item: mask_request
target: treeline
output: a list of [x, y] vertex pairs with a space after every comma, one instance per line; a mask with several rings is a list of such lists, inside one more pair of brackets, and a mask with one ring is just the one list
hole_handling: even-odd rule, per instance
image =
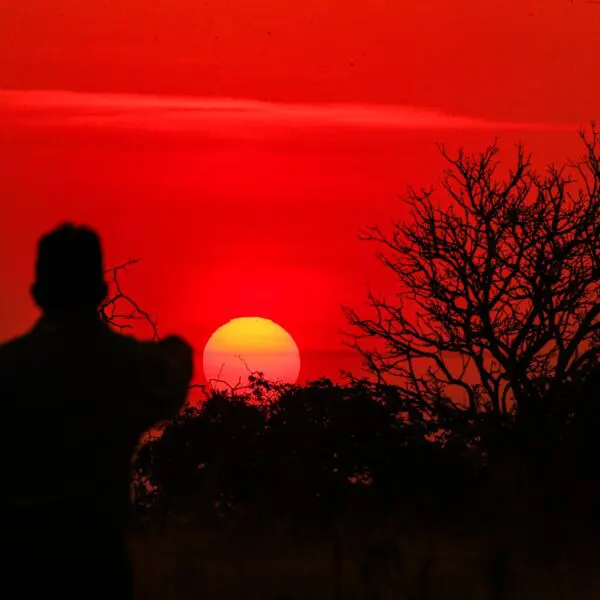
[[262, 380], [246, 393], [214, 393], [197, 408], [189, 408], [167, 425], [161, 435], [141, 447], [134, 464], [138, 517], [158, 519], [173, 514], [186, 514], [201, 522], [217, 522], [243, 511], [251, 511], [255, 519], [288, 519], [303, 527], [324, 528], [346, 520], [368, 523], [394, 515], [408, 521], [434, 525], [482, 528], [536, 521], [546, 524], [580, 519], [585, 515], [591, 525], [600, 507], [600, 475], [597, 464], [598, 390], [600, 370], [596, 366], [578, 380], [565, 385], [563, 398], [571, 408], [557, 427], [553, 410], [532, 429], [524, 429], [517, 418], [496, 419], [492, 413], [470, 414], [468, 409], [449, 409], [443, 401], [435, 419], [404, 402], [398, 388], [362, 382], [335, 384], [325, 379], [302, 386], [273, 386], [265, 397]]

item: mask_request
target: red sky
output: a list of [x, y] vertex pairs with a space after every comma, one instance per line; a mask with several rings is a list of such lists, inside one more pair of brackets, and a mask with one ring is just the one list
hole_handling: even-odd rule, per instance
[[355, 240], [358, 228], [403, 214], [399, 197], [407, 185], [436, 183], [442, 165], [435, 143], [479, 149], [498, 136], [508, 159], [515, 142], [525, 140], [539, 164], [578, 155], [577, 128], [600, 116], [600, 5], [579, 0], [405, 1], [291, 0], [201, 2], [197, 0], [111, 1], [3, 0], [0, 19], [0, 264], [6, 292], [0, 297], [0, 339], [20, 332], [36, 314], [27, 296], [36, 236], [64, 217], [96, 225], [105, 239], [108, 263], [143, 257], [124, 282], [146, 307], [160, 315], [162, 329], [180, 330], [199, 350], [217, 325], [233, 317], [256, 314], [276, 320], [293, 334], [303, 353], [303, 378], [356, 366], [352, 356], [340, 352], [341, 304], [361, 305], [368, 283], [384, 292], [392, 289], [373, 259], [373, 248]]

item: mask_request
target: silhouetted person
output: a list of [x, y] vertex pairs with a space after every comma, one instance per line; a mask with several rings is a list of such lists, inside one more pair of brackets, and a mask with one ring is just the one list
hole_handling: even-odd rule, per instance
[[130, 503], [130, 466], [133, 453], [141, 435], [159, 421], [172, 417], [183, 406], [192, 374], [192, 348], [175, 336], [156, 342], [142, 342], [114, 331], [101, 319], [98, 308], [107, 294], [100, 241], [94, 231], [66, 224], [49, 233], [39, 241], [33, 297], [43, 314], [29, 333], [0, 346], [0, 399], [2, 410], [0, 493], [2, 500], [0, 544], [3, 549], [1, 598], [96, 598], [121, 600], [132, 597], [131, 571], [126, 542]]

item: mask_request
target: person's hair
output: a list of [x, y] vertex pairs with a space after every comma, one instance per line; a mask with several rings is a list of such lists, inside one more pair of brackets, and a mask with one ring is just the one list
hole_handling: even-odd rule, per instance
[[76, 226], [71, 223], [64, 223], [40, 238], [38, 245], [35, 282], [32, 287], [32, 294], [39, 307], [44, 311], [97, 308], [106, 296], [108, 291], [104, 276], [102, 248], [99, 236], [92, 230], [83, 226]]

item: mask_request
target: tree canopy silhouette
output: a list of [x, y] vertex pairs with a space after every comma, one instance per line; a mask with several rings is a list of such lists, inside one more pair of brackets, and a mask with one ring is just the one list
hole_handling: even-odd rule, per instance
[[460, 402], [450, 399], [452, 386], [463, 391], [468, 414], [486, 413], [500, 421], [514, 416], [537, 419], [548, 407], [541, 401], [559, 397], [562, 386], [598, 361], [600, 323], [600, 132], [592, 123], [591, 134], [579, 133], [586, 150], [580, 159], [560, 167], [552, 165], [540, 174], [532, 167], [531, 158], [519, 144], [515, 163], [505, 178], [499, 177], [498, 144], [492, 145], [480, 154], [470, 155], [461, 150], [454, 158], [441, 146], [448, 165], [441, 185], [447, 203], [436, 202], [434, 189], [408, 190], [407, 202], [412, 211], [410, 220], [393, 222], [389, 232], [374, 226], [362, 232], [361, 237], [383, 247], [377, 256], [397, 280], [398, 290], [391, 298], [369, 293], [370, 315], [351, 309], [344, 310], [354, 330], [350, 344], [363, 354], [367, 368], [378, 380], [394, 383], [410, 401], [426, 414], [437, 414], [442, 407], [460, 408]]
[[364, 486], [369, 488], [370, 501], [398, 503], [435, 485], [444, 479], [445, 464], [440, 456], [441, 448], [427, 440], [428, 430], [420, 423], [410, 423], [397, 419], [394, 407], [377, 390], [364, 384], [342, 385], [323, 379], [300, 386], [280, 386], [273, 402], [258, 404], [252, 393], [214, 392], [199, 407], [191, 407], [167, 425], [161, 437], [147, 442], [140, 450], [134, 466], [138, 474], [148, 476], [147, 482], [159, 493], [145, 496], [144, 500], [155, 504], [168, 511], [203, 506], [207, 512], [221, 515], [246, 506], [262, 507], [261, 511], [272, 516], [293, 515], [295, 520], [318, 517], [327, 521], [352, 506], [357, 509], [365, 499]]

